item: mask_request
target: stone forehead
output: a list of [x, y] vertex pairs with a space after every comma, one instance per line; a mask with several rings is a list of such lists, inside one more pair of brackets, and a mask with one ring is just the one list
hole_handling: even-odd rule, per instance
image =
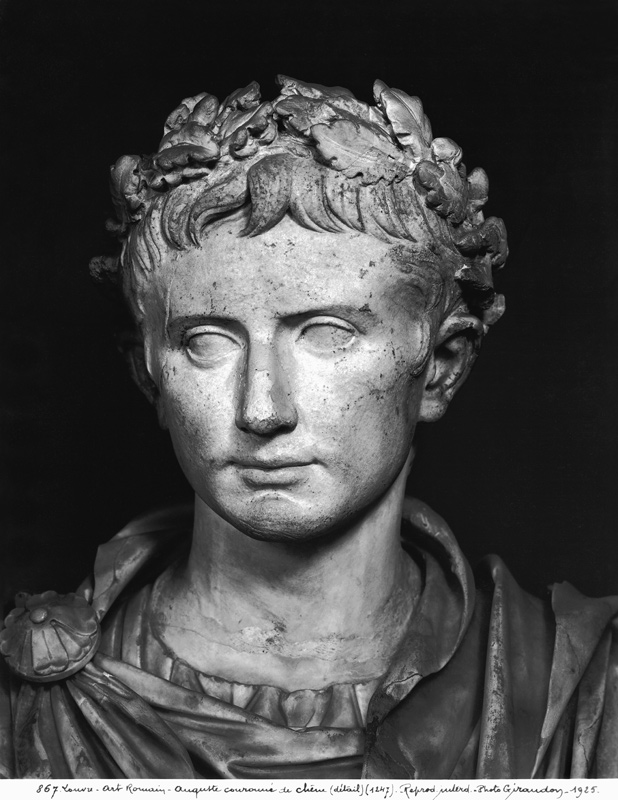
[[[171, 251], [169, 260], [165, 258], [154, 282], [161, 298], [167, 298], [167, 304], [175, 298], [191, 296], [197, 307], [213, 287], [221, 302], [229, 285], [229, 291], [240, 298], [252, 297], [257, 309], [269, 299], [278, 299], [286, 306], [294, 306], [294, 292], [303, 293], [303, 300], [311, 298], [324, 304], [340, 302], [345, 296], [350, 300], [366, 296], [361, 303], [384, 294], [397, 294], [406, 298], [406, 303], [416, 307], [416, 300], [433, 301], [441, 294], [442, 277], [421, 267], [415, 270], [413, 247], [405, 244], [389, 244], [362, 233], [336, 234], [314, 233], [286, 218], [274, 228], [255, 238], [237, 237], [238, 221], [220, 223], [199, 246], [183, 252]], [[414, 300], [409, 291], [416, 290], [420, 296]]]

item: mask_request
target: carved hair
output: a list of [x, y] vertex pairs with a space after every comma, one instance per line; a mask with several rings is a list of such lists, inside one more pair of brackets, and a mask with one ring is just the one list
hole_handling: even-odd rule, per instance
[[164, 247], [180, 250], [199, 245], [207, 225], [241, 209], [247, 219], [243, 235], [254, 236], [274, 226], [288, 213], [299, 225], [315, 231], [362, 231], [389, 242], [405, 240], [412, 249], [416, 268], [438, 271], [486, 326], [497, 320], [503, 311], [503, 297], [494, 293], [492, 272], [504, 264], [507, 254], [506, 233], [502, 219], [484, 219], [481, 209], [487, 200], [488, 180], [482, 168], [467, 174], [460, 148], [449, 138], [432, 138], [431, 128], [419, 99], [377, 81], [374, 85], [375, 106], [366, 105], [342, 87], [325, 87], [278, 76], [281, 93], [273, 102], [262, 102], [256, 82], [232, 94], [221, 104], [209, 93], [186, 99], [168, 117], [158, 152], [148, 157], [124, 156], [111, 168], [112, 194], [119, 221], [107, 224], [123, 241], [120, 259], [94, 259], [91, 268], [96, 277], [120, 272], [120, 281], [135, 313], [140, 314], [139, 294], [153, 269], [161, 262]]

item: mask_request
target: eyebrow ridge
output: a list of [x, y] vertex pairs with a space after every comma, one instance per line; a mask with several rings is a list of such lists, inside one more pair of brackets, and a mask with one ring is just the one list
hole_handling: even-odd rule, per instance
[[[317, 316], [333, 316], [344, 315], [351, 318], [376, 319], [376, 315], [366, 304], [360, 307], [349, 305], [337, 305], [321, 306], [311, 309], [307, 309], [302, 311], [288, 312], [276, 315], [276, 319], [287, 320], [301, 320]], [[234, 318], [221, 315], [204, 312], [193, 314], [176, 316], [170, 319], [167, 326], [169, 336], [180, 331], [200, 324], [217, 323], [229, 324], [239, 321]]]
[[278, 315], [277, 317], [283, 319], [300, 319], [315, 316], [331, 316], [346, 315], [352, 317], [360, 317], [366, 319], [372, 318], [374, 319], [378, 316], [366, 305], [359, 307], [346, 304], [332, 304], [334, 305], [321, 306], [311, 309]]

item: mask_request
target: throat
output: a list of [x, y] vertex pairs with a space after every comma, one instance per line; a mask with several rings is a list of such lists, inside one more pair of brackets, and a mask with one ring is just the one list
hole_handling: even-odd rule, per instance
[[[386, 672], [399, 645], [406, 633], [417, 603], [420, 581], [418, 566], [402, 552], [402, 580], [382, 607], [361, 619], [355, 609], [348, 615], [345, 609], [324, 605], [321, 616], [307, 612], [291, 599], [273, 609], [268, 606], [241, 608], [239, 602], [234, 603], [235, 614], [221, 614], [177, 591], [175, 587], [184, 568], [172, 569], [158, 580], [152, 599], [156, 634], [167, 651], [201, 673], [238, 683], [268, 685], [291, 691], [303, 689], [321, 689], [334, 684], [366, 682], [380, 677]], [[169, 597], [176, 597], [170, 605]]]
[[193, 543], [188, 559], [160, 577], [153, 598], [157, 634], [167, 650], [201, 673], [244, 684], [265, 684], [291, 691], [302, 689], [320, 689], [333, 684], [366, 682], [384, 675], [408, 627], [422, 584], [417, 566], [400, 547], [401, 509], [406, 476], [360, 518], [337, 536], [318, 538], [311, 546], [254, 540], [239, 531], [197, 499]]

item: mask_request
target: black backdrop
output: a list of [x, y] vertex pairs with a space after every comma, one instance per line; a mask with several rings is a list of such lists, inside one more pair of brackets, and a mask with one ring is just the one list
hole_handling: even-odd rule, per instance
[[4, 597], [19, 588], [69, 590], [88, 572], [96, 547], [133, 516], [156, 505], [190, 497], [169, 446], [146, 402], [130, 384], [110, 333], [108, 306], [86, 273], [89, 257], [114, 250], [103, 228], [109, 211], [107, 168], [120, 154], [155, 150], [164, 117], [185, 96], [208, 90], [220, 97], [255, 78], [270, 97], [277, 71], [310, 81], [348, 86], [361, 98], [369, 101], [375, 77], [422, 97], [436, 135], [450, 136], [462, 146], [467, 167], [484, 166], [490, 177], [489, 213], [506, 218], [512, 254], [498, 284], [507, 297], [507, 314], [489, 335], [470, 380], [442, 421], [421, 430], [412, 490], [447, 518], [471, 560], [497, 550], [525, 586], [541, 593], [550, 581], [568, 579], [592, 595], [618, 591], [618, 547], [616, 543], [617, 395], [615, 307], [618, 300], [616, 223], [617, 21], [615, 2], [552, 0], [472, 0], [281, 3], [120, 0], [5, 0], [0, 6], [2, 76], [1, 269], [2, 294], [1, 585]]

